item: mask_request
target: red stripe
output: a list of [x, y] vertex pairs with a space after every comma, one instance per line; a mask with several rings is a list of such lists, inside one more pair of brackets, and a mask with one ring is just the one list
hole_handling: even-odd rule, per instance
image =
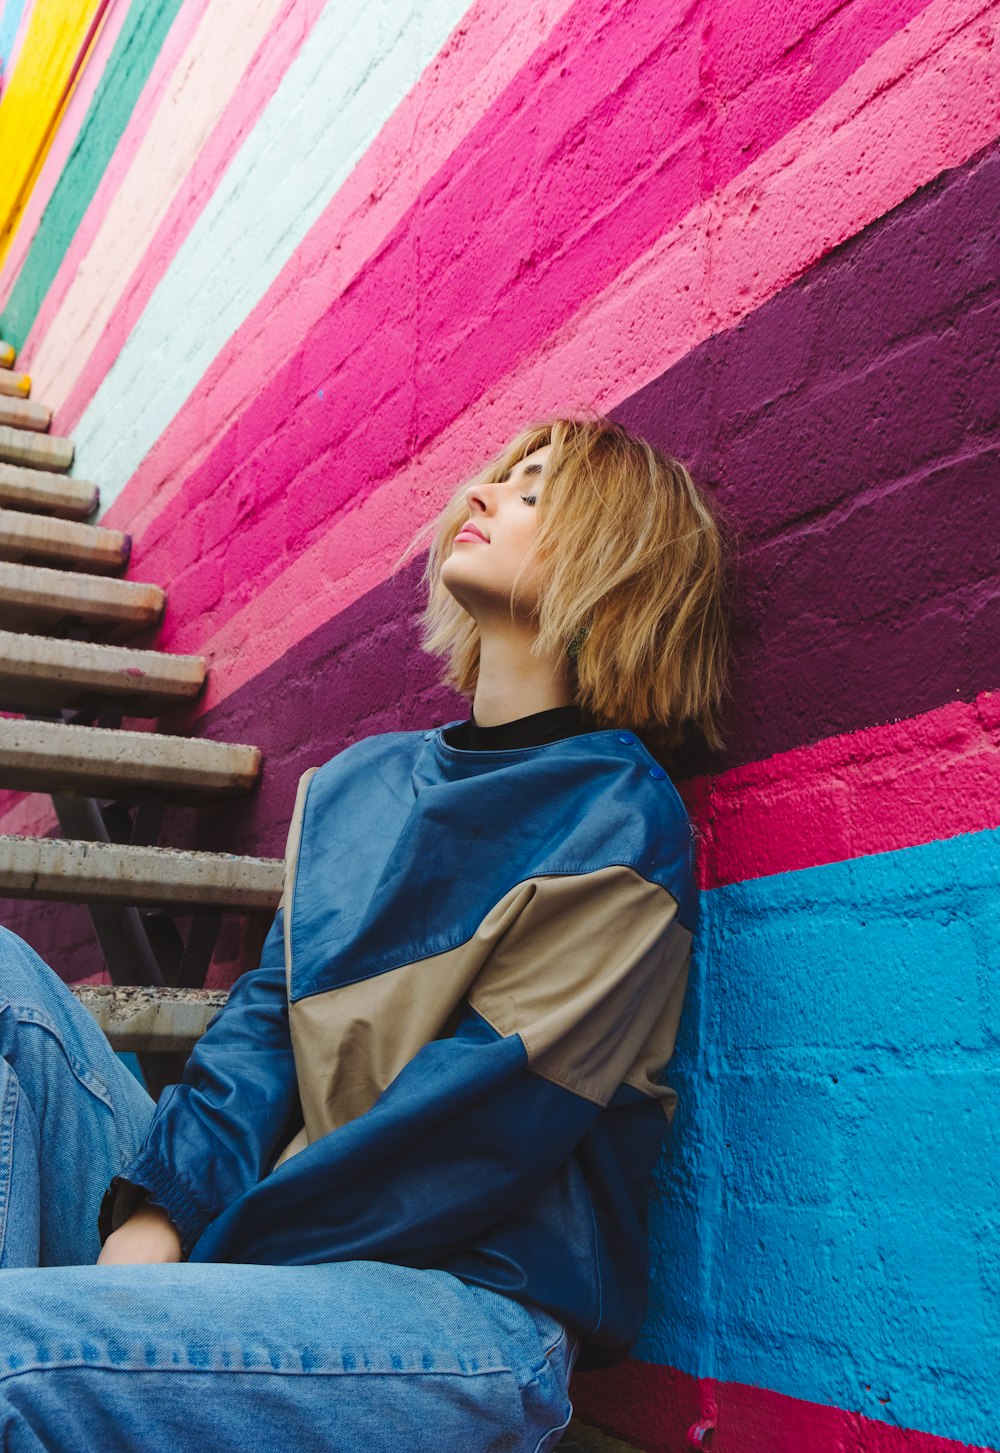
[[836, 736], [710, 777], [695, 778], [679, 786], [700, 834], [699, 879], [704, 888], [916, 845], [1000, 826], [1000, 693], [986, 691], [970, 703], [953, 703], [910, 719]]
[[853, 1411], [796, 1398], [759, 1386], [690, 1376], [673, 1368], [629, 1359], [606, 1371], [576, 1374], [571, 1381], [570, 1395], [577, 1417], [648, 1453], [681, 1453], [685, 1449], [702, 1448], [708, 1453], [834, 1453], [835, 1449], [855, 1453], [998, 1453], [996, 1446], [973, 1445], [927, 1431], [900, 1427]]

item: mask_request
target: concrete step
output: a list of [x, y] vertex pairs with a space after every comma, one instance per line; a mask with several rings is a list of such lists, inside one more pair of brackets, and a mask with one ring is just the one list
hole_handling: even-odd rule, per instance
[[10, 344], [0, 341], [0, 368], [12, 368], [15, 360], [16, 354], [14, 348]]
[[9, 464], [0, 464], [0, 507], [41, 513], [76, 520], [85, 520], [98, 508], [99, 492], [97, 485], [58, 474]]
[[191, 988], [154, 987], [125, 985], [70, 985], [71, 992], [93, 1016], [116, 1052], [171, 1051], [190, 1052], [213, 1018], [226, 1005], [229, 991]]
[[0, 370], [0, 394], [13, 397], [26, 398], [30, 395], [31, 381], [29, 375], [5, 370]]
[[52, 710], [91, 703], [97, 697], [121, 702], [125, 715], [151, 717], [200, 694], [206, 676], [206, 663], [203, 657], [177, 655], [128, 647], [62, 640], [0, 631], [0, 709], [15, 711]]
[[139, 789], [170, 794], [172, 802], [197, 797], [249, 791], [259, 778], [261, 754], [256, 747], [144, 732], [0, 717], [0, 789], [67, 795], [73, 793], [106, 799]]
[[284, 866], [282, 860], [76, 840], [1, 836], [0, 841], [0, 897], [142, 906], [211, 907], [246, 913], [274, 913], [281, 896]]
[[27, 399], [11, 397], [5, 392], [0, 394], [0, 424], [17, 429], [43, 433], [47, 432], [51, 424], [52, 410], [46, 406]]
[[121, 531], [48, 516], [41, 516], [21, 511], [0, 509], [0, 560], [30, 562], [83, 570], [96, 574], [119, 574], [127, 564], [131, 548], [131, 537]]
[[74, 445], [71, 439], [0, 425], [0, 461], [45, 470], [66, 472], [71, 467], [74, 454]]
[[165, 604], [165, 594], [158, 586], [31, 565], [0, 562], [0, 629], [17, 632], [52, 633], [72, 622], [85, 622], [90, 628], [99, 630], [103, 640], [120, 640], [139, 630], [155, 626], [161, 620]]

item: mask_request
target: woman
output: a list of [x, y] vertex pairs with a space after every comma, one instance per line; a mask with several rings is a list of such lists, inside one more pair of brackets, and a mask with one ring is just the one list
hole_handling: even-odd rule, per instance
[[657, 1077], [673, 1050], [696, 915], [691, 825], [657, 757], [696, 727], [715, 745], [725, 646], [724, 555], [716, 514], [684, 469], [608, 421], [558, 421], [523, 430], [442, 512], [428, 560], [424, 648], [447, 658], [446, 681], [472, 700], [471, 717], [433, 730], [383, 733], [358, 741], [301, 780], [286, 851], [285, 893], [256, 970], [244, 973], [156, 1108], [58, 978], [14, 935], [0, 931], [3, 1072], [0, 1399], [5, 1448], [20, 1449], [261, 1449], [290, 1438], [312, 1449], [544, 1450], [555, 1446], [572, 1413], [566, 1387], [573, 1367], [609, 1366], [627, 1353], [645, 1314], [647, 1185], [677, 1098]]

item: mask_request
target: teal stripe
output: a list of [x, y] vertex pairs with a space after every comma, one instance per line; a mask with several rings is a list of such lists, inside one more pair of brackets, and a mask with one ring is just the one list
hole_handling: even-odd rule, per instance
[[679, 1093], [673, 1149], [662, 1167], [651, 1222], [653, 1297], [635, 1357], [840, 1408], [977, 1446], [995, 1443], [1000, 1319], [996, 1249], [1000, 1242], [1000, 932], [1000, 829], [722, 887], [705, 893], [690, 990], [667, 1079]]
[[132, 5], [74, 146], [48, 204], [6, 308], [0, 316], [0, 334], [20, 351], [118, 143], [183, 0], [141, 0]]

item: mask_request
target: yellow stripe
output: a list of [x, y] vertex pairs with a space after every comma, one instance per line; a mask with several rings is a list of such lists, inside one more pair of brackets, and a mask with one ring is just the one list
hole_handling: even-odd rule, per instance
[[21, 51], [0, 103], [0, 262], [7, 253], [72, 93], [64, 96], [69, 78], [101, 0], [46, 0], [46, 4], [36, 4], [29, 20]]

